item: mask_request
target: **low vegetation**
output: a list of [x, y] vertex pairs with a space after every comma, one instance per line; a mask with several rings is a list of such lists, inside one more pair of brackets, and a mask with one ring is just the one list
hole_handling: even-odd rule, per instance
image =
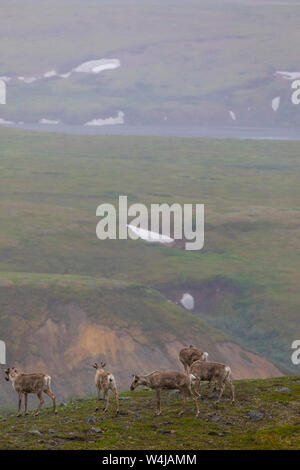
[[[63, 314], [52, 299], [58, 295], [66, 301], [79, 300], [92, 317], [98, 322], [113, 315], [134, 327], [135, 320], [141, 321], [145, 312], [150, 324], [153, 314], [163, 325], [168, 311], [176, 311], [176, 318], [180, 317], [180, 309], [167, 300], [179, 303], [183, 292], [190, 292], [195, 298], [194, 322], [197, 315], [203, 330], [210, 331], [207, 325], [271, 360], [283, 371], [298, 373], [298, 369], [291, 364], [291, 343], [300, 337], [298, 316], [299, 308], [300, 218], [299, 195], [299, 142], [244, 141], [147, 137], [95, 136], [69, 136], [0, 129], [1, 147], [0, 259], [1, 283], [1, 335], [17, 338], [24, 325], [22, 318], [45, 318], [49, 309], [58, 320]], [[205, 203], [205, 245], [202, 251], [189, 252], [139, 240], [97, 240], [95, 232], [97, 222], [96, 207], [106, 201], [117, 206], [119, 193], [128, 195], [128, 202], [159, 203]], [[177, 321], [167, 323], [177, 329]], [[9, 324], [14, 325], [15, 331], [6, 329]], [[205, 347], [199, 339], [197, 346]], [[122, 295], [116, 297], [116, 288]]]
[[214, 404], [215, 397], [206, 385], [201, 386], [203, 400], [199, 399], [200, 415], [196, 420], [192, 402], [188, 402], [187, 413], [182, 417], [177, 416], [182, 401], [176, 392], [164, 392], [162, 396], [163, 404], [161, 417], [154, 416], [155, 404], [155, 392], [149, 391], [122, 392], [120, 399], [120, 415], [116, 416], [113, 399], [107, 415], [101, 411], [95, 412], [96, 398], [75, 398], [65, 403], [60, 403], [58, 416], [54, 416], [50, 407], [44, 409], [38, 417], [33, 417], [33, 410], [28, 417], [17, 418], [11, 411], [0, 417], [0, 449], [7, 449], [155, 449], [300, 449], [300, 381], [298, 377], [282, 377], [272, 379], [235, 381], [237, 396], [237, 403], [232, 405], [227, 392], [219, 405]]

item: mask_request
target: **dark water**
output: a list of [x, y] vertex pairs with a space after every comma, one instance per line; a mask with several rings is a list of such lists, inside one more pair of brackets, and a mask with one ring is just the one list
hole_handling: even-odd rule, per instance
[[187, 127], [161, 126], [141, 126], [119, 125], [104, 126], [100, 127], [95, 126], [69, 125], [60, 124], [56, 125], [28, 124], [22, 125], [11, 125], [6, 127], [25, 129], [48, 132], [54, 132], [70, 134], [87, 135], [120, 135], [143, 136], [167, 136], [191, 138], [250, 139], [294, 140], [300, 140], [300, 130], [294, 129], [284, 129], [252, 127], [241, 127], [235, 126], [229, 127], [201, 127], [191, 126]]

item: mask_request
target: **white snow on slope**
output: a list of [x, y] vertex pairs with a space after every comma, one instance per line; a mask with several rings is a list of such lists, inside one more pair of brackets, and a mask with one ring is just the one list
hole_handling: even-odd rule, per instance
[[52, 120], [45, 118], [43, 118], [38, 121], [39, 124], [47, 124], [56, 125], [60, 123], [60, 120]]
[[275, 75], [281, 75], [284, 79], [291, 80], [300, 79], [300, 71], [296, 72], [282, 71], [276, 71]]
[[120, 67], [120, 61], [117, 59], [97, 59], [99, 60], [94, 60], [86, 62], [83, 63], [74, 69], [73, 70], [73, 71], [83, 73], [92, 73], [97, 74], [105, 70], [111, 70]]
[[[71, 76], [74, 72], [79, 73], [83, 73], [98, 74], [106, 70], [112, 70], [117, 68], [121, 65], [119, 59], [95, 59], [97, 60], [88, 61], [83, 63], [69, 71], [65, 73], [58, 74], [56, 70], [53, 69], [46, 72], [39, 76], [34, 77], [32, 76], [26, 77], [22, 76], [14, 77], [18, 79], [18, 80], [28, 84], [38, 80], [51, 78], [56, 77], [65, 79]], [[1, 79], [8, 82], [13, 78], [4, 76], [0, 78]]]
[[87, 126], [100, 126], [109, 125], [124, 124], [124, 112], [120, 111], [119, 110], [117, 117], [112, 117], [101, 119], [103, 118], [94, 119], [85, 123], [84, 125]]
[[183, 306], [185, 308], [188, 310], [193, 310], [194, 308], [194, 299], [192, 295], [188, 293], [184, 293], [180, 301], [180, 302]]
[[232, 120], [236, 121], [236, 114], [231, 110], [229, 111], [228, 111], [230, 116], [232, 119]]
[[7, 83], [11, 80], [11, 77], [5, 76], [0, 76], [0, 80], [1, 80]]
[[271, 104], [273, 111], [275, 112], [279, 109], [280, 103], [280, 98], [281, 100], [280, 96], [276, 96], [278, 97], [273, 98]]
[[2, 118], [0, 118], [0, 126], [1, 124], [5, 125], [9, 125], [7, 124], [12, 125], [15, 123], [13, 121], [9, 121]]
[[140, 238], [144, 240], [149, 242], [170, 243], [174, 241], [175, 240], [165, 235], [161, 235], [161, 234], [144, 229], [135, 226], [135, 225], [130, 224], [126, 226]]
[[64, 78], [68, 78], [71, 74], [71, 72], [67, 72], [69, 73], [64, 73], [59, 75], [59, 77]]
[[55, 70], [51, 70], [43, 74], [43, 78], [51, 78], [57, 76], [57, 72]]
[[38, 79], [35, 77], [25, 77], [24, 79], [24, 83], [28, 83], [29, 84], [34, 82]]

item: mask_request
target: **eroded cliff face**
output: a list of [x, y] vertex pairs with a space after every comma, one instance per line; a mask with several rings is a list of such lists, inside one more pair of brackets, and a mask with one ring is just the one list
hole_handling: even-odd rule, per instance
[[[205, 349], [209, 352], [209, 359], [224, 362], [231, 365], [234, 379], [247, 378], [262, 378], [283, 375], [279, 369], [266, 359], [246, 350], [239, 345], [232, 342], [216, 342], [208, 334], [205, 340], [199, 341], [199, 336], [192, 331], [185, 337], [162, 331], [158, 342], [150, 331], [148, 337], [139, 324], [122, 327], [93, 322], [89, 319], [86, 313], [78, 304], [72, 302], [65, 304], [56, 304], [56, 310], [63, 314], [60, 319], [46, 318], [44, 322], [36, 328], [29, 329], [22, 339], [20, 350], [15, 356], [17, 364], [26, 372], [40, 371], [49, 373], [53, 380], [53, 387], [59, 398], [77, 395], [94, 394], [94, 371], [92, 367], [93, 362], [103, 360], [107, 361], [107, 369], [112, 371], [115, 375], [120, 388], [129, 388], [131, 373], [148, 373], [157, 369], [165, 370], [183, 368], [178, 359], [178, 353], [182, 347], [192, 344]], [[6, 401], [15, 400], [14, 393], [8, 393], [6, 388]]]

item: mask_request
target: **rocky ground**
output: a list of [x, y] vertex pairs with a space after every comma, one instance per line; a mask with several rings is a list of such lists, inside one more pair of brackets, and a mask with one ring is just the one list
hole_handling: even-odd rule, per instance
[[243, 380], [235, 382], [237, 397], [236, 405], [231, 405], [228, 393], [219, 405], [215, 405], [215, 397], [204, 384], [202, 391], [202, 398], [199, 403], [201, 413], [199, 418], [195, 420], [193, 407], [190, 401], [184, 417], [177, 417], [181, 404], [180, 397], [176, 391], [164, 392], [162, 403], [162, 415], [158, 417], [154, 416], [155, 400], [154, 392], [146, 390], [122, 393], [120, 399], [120, 414], [116, 417], [113, 399], [108, 412], [105, 416], [102, 411], [95, 412], [95, 398], [77, 399], [58, 405], [59, 412], [57, 416], [53, 416], [51, 408], [45, 408], [38, 418], [31, 412], [29, 416], [17, 418], [15, 413], [0, 417], [0, 449], [104, 449], [272, 449], [298, 449], [300, 445], [300, 377], [281, 377], [272, 379], [256, 380]]

